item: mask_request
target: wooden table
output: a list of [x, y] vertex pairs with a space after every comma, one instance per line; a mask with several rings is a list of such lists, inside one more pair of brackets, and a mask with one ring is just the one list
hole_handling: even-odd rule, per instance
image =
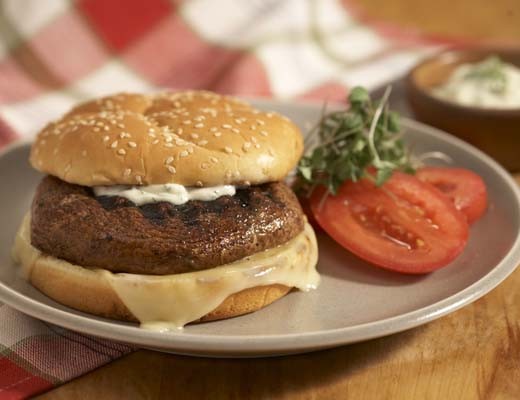
[[[520, 268], [497, 288], [480, 300], [446, 317], [406, 332], [367, 342], [310, 354], [267, 359], [246, 359], [236, 360], [195, 358], [163, 354], [144, 350], [138, 351], [41, 396], [39, 400], [78, 399], [157, 399], [163, 398], [182, 399], [250, 399], [254, 398], [287, 399], [415, 399], [520, 399]], [[476, 38], [485, 37], [508, 41], [520, 38], [520, 10], [518, 0], [497, 0], [492, 7], [482, 1], [465, 0], [461, 1], [443, 0], [435, 4], [425, 0], [360, 0], [373, 15], [407, 26], [423, 26], [427, 32], [449, 34], [462, 30], [464, 35]], [[444, 4], [457, 4], [453, 15], [461, 14], [458, 18], [445, 19]], [[466, 10], [471, 10], [472, 24], [459, 23], [467, 18]], [[515, 178], [520, 182], [520, 174]]]
[[[471, 305], [429, 324], [395, 335], [354, 345], [303, 355], [261, 359], [208, 359], [169, 355], [143, 350], [134, 353], [41, 396], [40, 400], [52, 400], [78, 398], [85, 399], [188, 399], [250, 399], [254, 398], [281, 399], [351, 398], [356, 399], [459, 399], [520, 399], [520, 268], [503, 283], [489, 294]], [[516, 178], [520, 185], [520, 173]]]

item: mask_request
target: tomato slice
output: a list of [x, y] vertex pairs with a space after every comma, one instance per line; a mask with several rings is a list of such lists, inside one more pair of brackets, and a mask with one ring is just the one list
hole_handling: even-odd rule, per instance
[[463, 214], [456, 209], [449, 199], [432, 186], [421, 181], [413, 176], [397, 172], [380, 188], [367, 179], [356, 182], [348, 181], [343, 184], [335, 196], [330, 195], [324, 199], [325, 188], [318, 188], [311, 197], [311, 208], [319, 224], [331, 237], [344, 247], [361, 258], [383, 268], [410, 274], [428, 273], [446, 265], [456, 258], [462, 251], [468, 239], [468, 225]]
[[485, 213], [487, 206], [487, 192], [485, 184], [480, 176], [469, 170], [459, 168], [425, 167], [417, 171], [416, 175], [418, 179], [433, 185], [451, 199], [458, 210], [465, 214], [470, 224], [479, 219]]

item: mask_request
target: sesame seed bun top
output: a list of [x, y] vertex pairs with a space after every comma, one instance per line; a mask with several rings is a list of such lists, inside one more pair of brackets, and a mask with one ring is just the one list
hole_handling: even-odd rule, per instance
[[235, 98], [199, 91], [147, 95], [135, 94], [119, 94], [102, 98], [79, 105], [60, 119], [46, 126], [38, 135], [31, 149], [30, 162], [37, 169], [71, 183], [87, 186], [122, 184], [141, 185], [175, 183], [187, 186], [213, 186], [225, 184], [259, 184], [283, 179], [296, 164], [303, 151], [302, 136], [297, 126], [279, 114], [262, 112]]

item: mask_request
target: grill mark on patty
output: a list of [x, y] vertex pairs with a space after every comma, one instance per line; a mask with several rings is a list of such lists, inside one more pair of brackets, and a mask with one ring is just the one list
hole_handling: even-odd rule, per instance
[[32, 208], [31, 238], [33, 245], [45, 253], [84, 266], [103, 268], [117, 272], [152, 274], [166, 274], [179, 273], [210, 268], [237, 260], [260, 251], [285, 243], [303, 230], [304, 217], [294, 193], [284, 184], [279, 182], [238, 189], [235, 196], [224, 196], [212, 201], [191, 201], [179, 206], [163, 202], [137, 206], [125, 198], [104, 196], [95, 197], [90, 188], [70, 184], [49, 176], [44, 178], [37, 189]]

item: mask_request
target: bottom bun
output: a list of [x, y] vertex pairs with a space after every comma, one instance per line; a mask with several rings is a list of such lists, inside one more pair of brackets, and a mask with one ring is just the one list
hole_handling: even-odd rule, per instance
[[104, 317], [126, 321], [139, 322], [148, 327], [162, 329], [165, 325], [180, 327], [189, 322], [225, 319], [259, 310], [287, 294], [293, 286], [306, 290], [315, 288], [320, 280], [315, 268], [317, 257], [317, 246], [312, 228], [307, 224], [304, 231], [285, 245], [259, 253], [233, 263], [208, 270], [182, 274], [159, 276], [128, 274], [114, 274], [106, 270], [85, 268], [40, 252], [30, 242], [30, 217], [26, 216], [18, 233], [13, 250], [13, 257], [22, 267], [25, 277], [32, 285], [57, 302], [75, 309]]

